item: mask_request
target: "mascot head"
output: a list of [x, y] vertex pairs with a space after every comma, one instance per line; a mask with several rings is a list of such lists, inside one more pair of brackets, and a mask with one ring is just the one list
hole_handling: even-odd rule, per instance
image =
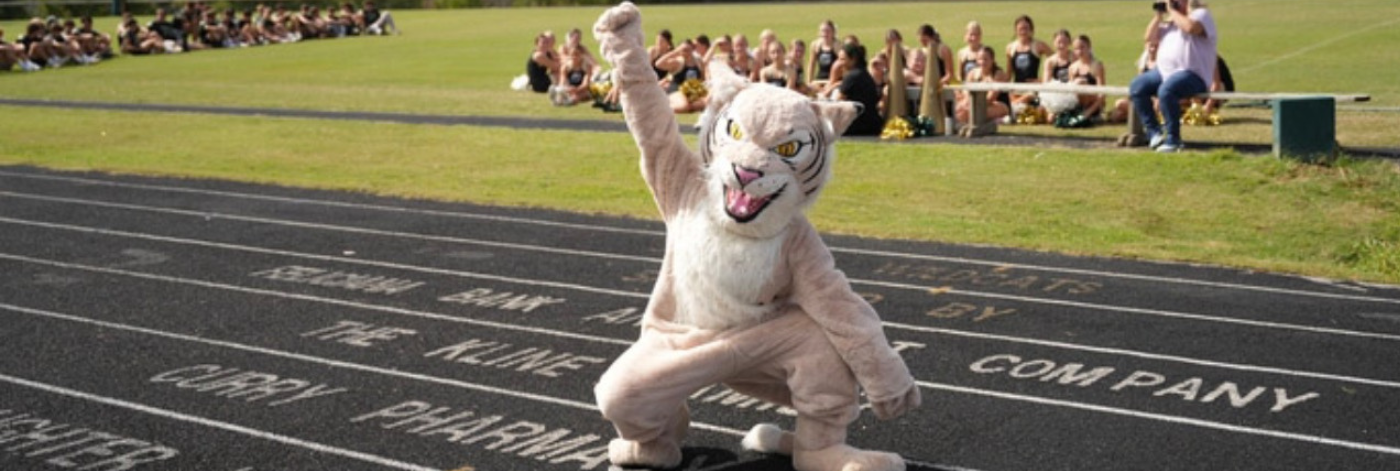
[[709, 64], [707, 84], [709, 103], [699, 122], [699, 145], [710, 197], [707, 212], [728, 231], [748, 237], [765, 238], [777, 236], [815, 200], [829, 179], [834, 159], [834, 143], [862, 110], [854, 102], [828, 102], [814, 101], [794, 91], [761, 83], [751, 83], [737, 76], [727, 64], [717, 61]]

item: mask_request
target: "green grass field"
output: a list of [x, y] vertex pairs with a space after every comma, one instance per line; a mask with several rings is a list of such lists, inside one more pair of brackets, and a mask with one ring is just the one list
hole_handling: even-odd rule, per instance
[[[1325, 168], [1225, 151], [1162, 156], [1136, 151], [970, 146], [946, 139], [935, 145], [842, 142], [836, 180], [812, 215], [822, 230], [861, 235], [1003, 245], [1064, 252], [1187, 261], [1400, 283], [1400, 171], [1393, 162], [1346, 160]], [[0, 107], [0, 163], [24, 163], [60, 168], [231, 179], [509, 205], [548, 207], [651, 218], [656, 213], [635, 170], [636, 151], [628, 135], [591, 133]], [[616, 120], [591, 108], [551, 108], [540, 95], [508, 91], [508, 81], [521, 72], [532, 38], [540, 30], [588, 29], [601, 7], [394, 12], [406, 35], [387, 38], [359, 38], [158, 57], [121, 58], [100, 64], [31, 74], [0, 73], [0, 97], [473, 115], [497, 115]], [[1388, 0], [1328, 2], [1220, 1], [1212, 7], [1222, 35], [1222, 49], [1243, 91], [1369, 92], [1376, 107], [1400, 107], [1400, 44], [1400, 3]], [[988, 43], [1001, 46], [1009, 39], [1013, 17], [1031, 13], [1042, 37], [1061, 27], [1093, 36], [1111, 84], [1127, 83], [1146, 20], [1147, 1], [1060, 2], [957, 2], [877, 4], [776, 4], [643, 7], [648, 34], [667, 26], [679, 37], [773, 29], [783, 38], [813, 38], [818, 21], [832, 17], [841, 30], [872, 41], [894, 26], [909, 36], [920, 23], [932, 22], [954, 46], [961, 46], [962, 25], [974, 17], [985, 25]], [[1400, 148], [1400, 113], [1342, 111], [1338, 117], [1338, 137], [1344, 146]], [[1266, 110], [1229, 109], [1226, 127], [1186, 129], [1186, 140], [1267, 143], [1271, 139]], [[1012, 127], [1007, 133], [1064, 134], [1046, 127]], [[1115, 136], [1117, 127], [1103, 127], [1075, 134]], [[11, 40], [20, 23], [0, 22]], [[111, 17], [97, 25], [113, 30]]]

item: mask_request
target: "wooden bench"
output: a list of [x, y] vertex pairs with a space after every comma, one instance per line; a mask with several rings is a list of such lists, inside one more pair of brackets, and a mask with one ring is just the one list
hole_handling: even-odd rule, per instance
[[[1222, 100], [1268, 100], [1274, 108], [1274, 152], [1277, 156], [1328, 153], [1335, 148], [1335, 102], [1365, 102], [1371, 100], [1367, 94], [1328, 94], [1216, 92], [1197, 95], [1193, 98], [1210, 98]], [[970, 123], [962, 126], [958, 133], [965, 137], [975, 137], [995, 133], [997, 128], [995, 121], [987, 119], [987, 92], [1099, 94], [1114, 96], [1129, 96], [1128, 86], [1079, 85], [1056, 83], [990, 83], [980, 82], [944, 86], [944, 100], [951, 100], [951, 91], [963, 91], [969, 93], [971, 98]], [[1128, 115], [1128, 131], [1119, 138], [1119, 145], [1130, 147], [1147, 145], [1147, 141], [1143, 127], [1136, 113], [1130, 111]], [[918, 87], [908, 87], [909, 96], [921, 96], [922, 90]]]

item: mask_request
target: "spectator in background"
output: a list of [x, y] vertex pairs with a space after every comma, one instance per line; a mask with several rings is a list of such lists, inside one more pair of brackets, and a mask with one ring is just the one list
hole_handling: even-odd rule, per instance
[[561, 61], [558, 53], [555, 49], [556, 38], [552, 31], [544, 31], [535, 38], [535, 47], [527, 61], [526, 72], [530, 89], [535, 92], [542, 93], [549, 91], [554, 78], [558, 73], [561, 67]]
[[1054, 53], [1045, 58], [1042, 69], [1041, 80], [1045, 83], [1055, 82], [1064, 83], [1070, 82], [1069, 68], [1075, 61], [1074, 51], [1071, 49], [1073, 44], [1071, 33], [1065, 29], [1060, 29], [1054, 35], [1052, 41]]
[[24, 47], [19, 44], [12, 44], [5, 41], [3, 28], [0, 28], [0, 70], [8, 70], [17, 65], [25, 72], [32, 72], [40, 70], [41, 67], [29, 60], [28, 55]]
[[[1101, 85], [1106, 84], [1105, 65], [1094, 56], [1091, 39], [1086, 35], [1080, 35], [1075, 41], [1073, 46], [1076, 59], [1068, 70], [1071, 83], [1083, 85]], [[1087, 119], [1095, 119], [1102, 111], [1105, 104], [1105, 96], [1101, 94], [1079, 94], [1080, 116]]]
[[129, 13], [119, 32], [119, 38], [121, 53], [129, 55], [144, 55], [164, 52], [164, 40], [157, 34], [151, 31], [142, 29], [134, 18], [130, 18]]
[[109, 59], [115, 56], [112, 51], [112, 41], [110, 36], [97, 31], [93, 27], [93, 21], [91, 15], [85, 15], [80, 18], [81, 25], [76, 31], [79, 41], [85, 44], [85, 48], [89, 51], [89, 54], [102, 59]]
[[575, 54], [564, 57], [564, 62], [550, 91], [551, 101], [557, 106], [569, 106], [589, 100], [591, 96], [590, 87], [592, 83], [593, 67], [589, 65], [584, 55]]
[[648, 49], [648, 60], [656, 74], [658, 80], [664, 79], [668, 72], [656, 65], [661, 57], [674, 50], [673, 36], [669, 29], [662, 29], [657, 34], [654, 45]]
[[745, 35], [741, 34], [733, 35], [733, 42], [731, 46], [730, 65], [738, 75], [751, 81], [756, 81], [759, 68], [756, 64], [757, 60], [751, 54], [749, 48], [749, 44]]
[[955, 74], [951, 68], [953, 61], [952, 49], [942, 42], [941, 37], [931, 24], [922, 24], [919, 29], [919, 40], [922, 47], [910, 51], [907, 61], [907, 69], [909, 73], [905, 79], [912, 85], [918, 85], [922, 84], [928, 61], [925, 50], [932, 46], [935, 52], [935, 58], [941, 72], [940, 80], [943, 85], [951, 83]]
[[[1007, 68], [1010, 72], [1013, 83], [1033, 83], [1040, 82], [1041, 66], [1041, 57], [1051, 54], [1053, 51], [1050, 46], [1034, 37], [1034, 22], [1028, 15], [1020, 15], [1014, 22], [1016, 37], [1006, 46], [1007, 62]], [[1037, 96], [1033, 93], [1018, 94], [1013, 92], [1010, 97], [1013, 108], [1013, 114], [1018, 114], [1016, 109], [1028, 106], [1035, 106]]]
[[859, 39], [854, 35], [848, 35], [842, 41], [842, 45], [836, 59], [833, 61], [830, 73], [835, 79], [827, 81], [825, 86], [817, 91], [818, 97], [834, 97], [835, 93], [841, 84], [840, 78], [844, 77], [849, 70], [850, 57], [846, 56], [845, 46], [850, 45], [861, 45]]
[[228, 30], [223, 24], [218, 21], [216, 13], [212, 10], [204, 13], [203, 18], [199, 23], [196, 30], [196, 39], [207, 48], [223, 48], [233, 46], [229, 34]]
[[577, 28], [573, 28], [567, 33], [565, 42], [560, 51], [561, 63], [569, 63], [572, 57], [577, 55], [580, 59], [580, 66], [589, 70], [590, 75], [599, 67], [598, 63], [586, 46], [582, 42], [581, 31]]
[[25, 34], [19, 38], [18, 42], [32, 62], [46, 65], [52, 68], [60, 67], [65, 60], [46, 38], [47, 32], [43, 20], [36, 18], [27, 23]]
[[368, 34], [375, 35], [386, 35], [391, 33], [395, 35], [401, 34], [401, 32], [397, 27], [390, 12], [386, 11], [382, 11], [377, 8], [373, 1], [368, 0], [363, 3], [362, 15], [365, 26], [365, 30]]
[[[1161, 152], [1175, 152], [1181, 149], [1183, 144], [1180, 133], [1181, 100], [1207, 91], [1211, 80], [1216, 74], [1218, 36], [1213, 18], [1202, 0], [1166, 0], [1163, 13], [1154, 13], [1146, 33], [1150, 42], [1153, 35], [1160, 35], [1156, 68], [1139, 75], [1130, 85], [1131, 100], [1148, 135], [1149, 146]], [[1152, 100], [1154, 96], [1158, 98], [1163, 120], [1159, 122], [1152, 110]]]
[[708, 57], [711, 45], [711, 41], [708, 35], [704, 34], [700, 34], [694, 38], [692, 44], [694, 55], [698, 58]]
[[147, 25], [147, 29], [159, 36], [163, 42], [163, 52], [174, 53], [183, 51], [188, 49], [183, 30], [173, 22], [170, 19], [167, 12], [164, 8], [158, 8], [154, 19]]
[[848, 71], [842, 76], [834, 98], [838, 100], [853, 101], [860, 105], [861, 113], [845, 131], [844, 135], [878, 135], [883, 127], [883, 122], [877, 111], [880, 99], [880, 91], [867, 69], [866, 52], [864, 47], [858, 44], [846, 44], [842, 50], [847, 62]]
[[787, 61], [786, 49], [780, 41], [774, 40], [769, 43], [765, 56], [768, 63], [759, 73], [760, 82], [794, 90], [798, 90], [798, 84], [796, 72]]
[[56, 67], [70, 60], [79, 64], [90, 64], [89, 57], [83, 55], [79, 44], [76, 38], [67, 35], [62, 24], [55, 20], [50, 22], [48, 28], [48, 34], [44, 37], [53, 53], [58, 59]]
[[981, 55], [981, 51], [984, 46], [982, 42], [982, 28], [979, 22], [974, 20], [967, 24], [964, 37], [966, 45], [957, 52], [956, 56], [956, 60], [958, 68], [958, 79], [962, 82], [967, 82], [969, 74], [977, 68], [977, 64]]
[[[993, 49], [984, 45], [978, 57], [977, 67], [968, 73], [964, 83], [993, 82], [1000, 82], [1004, 83], [1010, 81], [1008, 74], [997, 65]], [[1008, 94], [997, 91], [989, 91], [987, 95], [987, 120], [994, 121], [1010, 116], [1010, 100]], [[984, 123], [971, 123], [971, 112], [972, 100], [969, 92], [959, 91], [955, 111], [957, 121], [976, 126]]]
[[778, 41], [776, 33], [770, 29], [763, 29], [759, 37], [760, 41], [757, 47], [753, 50], [751, 54], [757, 61], [757, 68], [761, 69], [771, 64], [771, 59], [768, 55], [769, 46], [774, 42]]
[[819, 25], [819, 36], [811, 42], [811, 57], [807, 64], [806, 70], [810, 70], [812, 75], [809, 84], [813, 89], [834, 89], [834, 87], [827, 87], [829, 83], [839, 81], [840, 77], [833, 78], [831, 69], [837, 58], [838, 52], [842, 47], [837, 40], [835, 23], [828, 19]]
[[786, 61], [793, 70], [797, 87], [796, 90], [800, 93], [811, 95], [811, 89], [808, 85], [805, 79], [803, 63], [806, 57], [806, 44], [804, 40], [796, 38], [792, 41]]
[[683, 89], [687, 81], [703, 82], [704, 78], [704, 71], [700, 64], [700, 58], [696, 53], [692, 42], [688, 40], [678, 45], [676, 49], [662, 56], [656, 63], [656, 67], [667, 71], [670, 75], [667, 88], [671, 107], [676, 113], [689, 113], [703, 110], [706, 102], [703, 96], [687, 95]]

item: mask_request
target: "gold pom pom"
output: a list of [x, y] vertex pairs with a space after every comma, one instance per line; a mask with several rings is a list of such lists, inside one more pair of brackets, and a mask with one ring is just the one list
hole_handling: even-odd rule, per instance
[[679, 89], [689, 102], [694, 102], [706, 97], [708, 92], [704, 85], [703, 81], [696, 79], [689, 79], [682, 83]]
[[913, 127], [909, 121], [902, 117], [893, 117], [887, 121], [880, 135], [881, 139], [886, 139], [903, 140], [911, 137], [915, 134]]

